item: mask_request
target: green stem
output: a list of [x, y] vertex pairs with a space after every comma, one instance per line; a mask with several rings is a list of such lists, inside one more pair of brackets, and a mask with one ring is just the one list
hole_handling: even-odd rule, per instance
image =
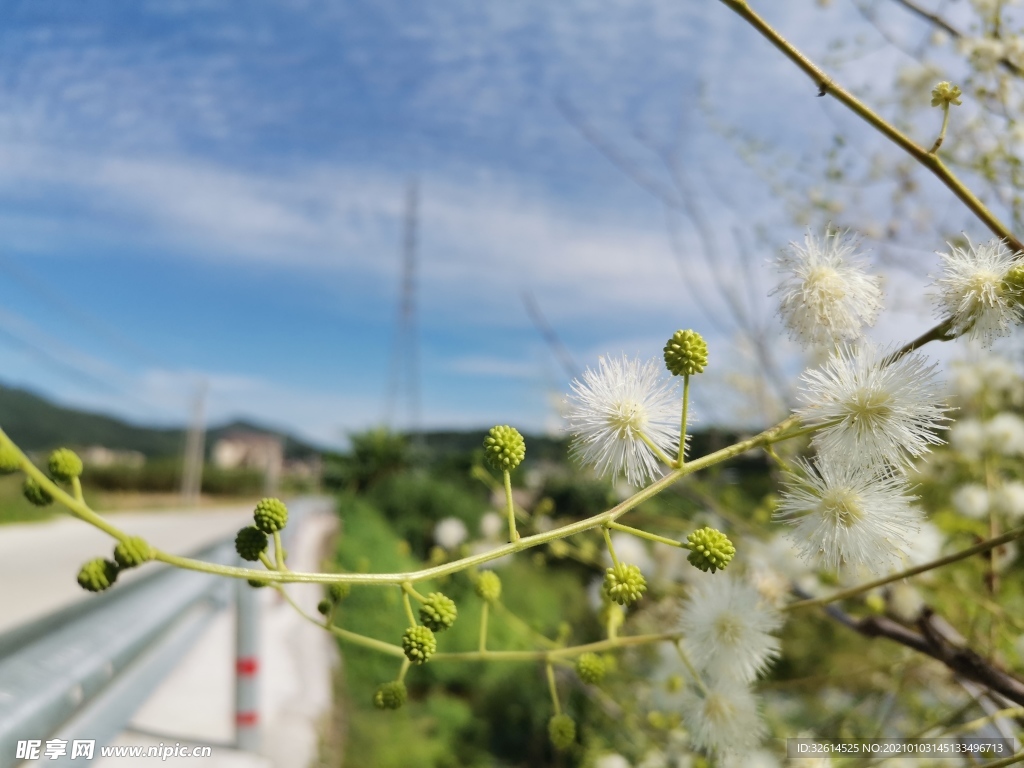
[[426, 603], [426, 598], [413, 587], [411, 582], [406, 581], [401, 586], [404, 592], [409, 596], [414, 598], [421, 603]]
[[276, 570], [289, 570], [285, 565], [285, 549], [281, 543], [281, 531], [276, 529], [273, 533], [273, 559], [276, 560]]
[[504, 485], [507, 507], [507, 515], [508, 519], [510, 543], [515, 543], [520, 537], [517, 531], [515, 519], [514, 504], [511, 485], [510, 474], [509, 470], [503, 470]]
[[818, 85], [820, 96], [831, 95], [849, 109], [931, 171], [948, 188], [996, 235], [1007, 242], [1014, 251], [1024, 250], [1024, 245], [948, 168], [937, 155], [931, 154], [876, 113], [849, 92], [833, 82], [830, 77], [751, 9], [745, 0], [720, 0], [724, 5], [728, 6], [795, 64]]
[[677, 462], [676, 466], [681, 467], [685, 462], [685, 444], [688, 421], [688, 405], [690, 378], [690, 374], [684, 374], [684, 379], [682, 403], [681, 428]]
[[628, 526], [613, 522], [609, 522], [606, 527], [628, 533], [637, 537], [672, 546], [682, 548], [689, 548], [688, 544], [680, 542], [676, 540], [661, 536]]
[[495, 610], [511, 623], [515, 624], [526, 633], [532, 636], [534, 640], [553, 649], [561, 647], [557, 643], [536, 630], [502, 603], [494, 603]]
[[482, 608], [479, 631], [478, 651], [482, 653], [486, 652], [486, 644], [488, 628], [489, 608], [489, 602], [484, 600]]
[[557, 690], [554, 672], [552, 664], [549, 661], [546, 665], [546, 673], [548, 681], [550, 693], [554, 707], [555, 715], [561, 715], [561, 709], [559, 700]]
[[779, 455], [777, 453], [771, 445], [766, 445], [764, 449], [767, 455], [771, 458], [778, 464], [780, 468], [789, 473], [793, 473], [793, 469], [791, 465]]
[[431, 656], [431, 664], [436, 660], [459, 661], [507, 661], [526, 662], [553, 661], [561, 659], [571, 659], [588, 652], [598, 653], [619, 650], [623, 648], [677, 640], [682, 636], [679, 632], [664, 633], [619, 637], [581, 645], [551, 650], [505, 651], [438, 652]]
[[270, 559], [265, 551], [259, 554], [259, 560], [267, 569], [272, 571], [277, 570], [274, 564]]
[[77, 501], [84, 504], [84, 498], [80, 479], [77, 475], [71, 478], [74, 499]]
[[402, 648], [391, 644], [334, 626], [331, 626], [326, 628], [338, 638], [350, 643], [377, 651], [392, 656], [406, 658]]
[[412, 609], [410, 598], [408, 593], [403, 588], [402, 596], [404, 608], [409, 622], [409, 626], [414, 627], [418, 625]]
[[858, 595], [871, 589], [926, 572], [992, 549], [1024, 536], [1024, 527], [1019, 527], [997, 537], [989, 539], [971, 547], [952, 554], [880, 579], [863, 584], [822, 597], [804, 600], [784, 606], [781, 610], [788, 611], [819, 606]]
[[949, 102], [944, 102], [943, 107], [943, 118], [940, 133], [931, 148], [929, 149], [928, 154], [933, 155], [936, 153], [941, 146], [944, 140], [948, 125], [950, 106]]
[[[439, 578], [556, 540], [594, 529], [615, 520], [685, 477], [772, 442], [782, 433], [799, 423], [795, 414], [757, 435], [689, 462], [684, 466], [671, 472], [607, 511], [562, 527], [533, 535], [479, 554], [424, 569], [402, 573], [355, 573], [335, 574], [331, 573], [277, 572], [272, 573], [231, 566], [223, 566], [161, 552], [156, 552], [156, 559], [186, 569], [240, 578], [256, 578], [277, 583], [339, 583], [381, 585], [401, 585], [404, 581], [415, 582]], [[111, 534], [122, 540], [128, 536], [119, 531]]]
[[683, 648], [681, 642], [677, 640], [674, 645], [680, 658], [693, 678], [698, 687], [706, 697], [708, 694], [708, 690], [704, 682], [687, 654]]
[[613, 523], [610, 521], [602, 527], [602, 531], [608, 552], [615, 568], [618, 569], [620, 565], [613, 547], [609, 532], [609, 528]]
[[640, 438], [655, 454], [664, 464], [671, 468], [677, 468], [677, 463], [666, 454], [643, 432], [637, 432]]
[[405, 677], [410, 667], [411, 663], [407, 657], [404, 657], [396, 681], [400, 683], [404, 682]]

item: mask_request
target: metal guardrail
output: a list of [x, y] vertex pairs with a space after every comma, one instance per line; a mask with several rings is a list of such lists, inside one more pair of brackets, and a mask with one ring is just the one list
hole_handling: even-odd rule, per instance
[[[122, 731], [140, 705], [194, 643], [215, 615], [229, 604], [236, 591], [235, 580], [197, 572], [164, 567], [129, 583], [0, 635], [0, 768], [14, 768], [20, 761], [15, 757], [18, 740], [95, 738], [97, 749]], [[247, 706], [248, 727], [239, 717], [240, 748], [258, 749], [258, 703], [244, 691], [254, 689], [257, 664], [253, 655], [248, 676], [239, 662], [239, 712]], [[248, 587], [238, 608], [248, 617], [239, 622], [238, 652], [252, 653], [257, 646], [255, 604]], [[196, 551], [190, 556], [221, 564], [239, 563], [231, 537]], [[291, 503], [288, 533], [296, 530], [301, 519], [323, 501], [308, 497]], [[64, 760], [47, 760], [46, 765], [64, 765]]]

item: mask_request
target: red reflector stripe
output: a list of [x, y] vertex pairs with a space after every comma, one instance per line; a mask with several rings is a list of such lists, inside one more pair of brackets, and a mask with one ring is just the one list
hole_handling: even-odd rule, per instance
[[258, 724], [259, 716], [258, 712], [252, 711], [248, 711], [246, 712], [240, 712], [236, 713], [236, 723], [240, 726], [252, 726]]
[[236, 665], [236, 670], [237, 674], [245, 676], [250, 675], [255, 675], [258, 670], [258, 657], [242, 657], [237, 660]]

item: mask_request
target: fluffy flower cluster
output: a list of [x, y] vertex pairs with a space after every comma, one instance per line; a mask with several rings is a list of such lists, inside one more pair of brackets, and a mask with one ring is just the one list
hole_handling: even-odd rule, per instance
[[943, 403], [933, 364], [929, 365], [923, 354], [911, 353], [894, 360], [874, 346], [865, 343], [856, 348], [839, 347], [821, 368], [806, 371], [801, 378], [802, 387], [800, 398], [806, 405], [797, 411], [805, 424], [826, 427], [815, 434], [813, 443], [820, 454], [847, 458], [851, 463], [883, 465], [905, 470], [912, 461], [943, 441], [934, 432], [945, 427], [947, 406]]
[[771, 295], [779, 294], [781, 316], [792, 338], [808, 345], [822, 345], [854, 340], [861, 336], [864, 326], [872, 326], [882, 307], [881, 278], [867, 273], [863, 260], [856, 252], [856, 243], [845, 233], [832, 230], [821, 239], [810, 231], [805, 235], [803, 247], [795, 242], [775, 260], [775, 265], [783, 278]]
[[818, 457], [814, 464], [799, 462], [800, 475], [790, 475], [775, 518], [793, 525], [794, 539], [806, 559], [819, 558], [828, 569], [836, 570], [843, 566], [861, 566], [873, 572], [881, 572], [899, 560], [922, 521], [919, 511], [912, 505], [905, 478], [875, 465], [859, 465], [835, 459], [826, 454]]
[[754, 747], [763, 735], [764, 727], [758, 715], [756, 699], [747, 685], [765, 670], [779, 652], [779, 640], [772, 634], [782, 626], [782, 618], [778, 611], [764, 603], [754, 587], [727, 575], [699, 581], [693, 588], [684, 604], [680, 621], [686, 652], [696, 669], [707, 682], [702, 686], [689, 686], [685, 692], [682, 703], [684, 720], [696, 746], [723, 757], [747, 752]]
[[986, 244], [975, 247], [968, 239], [968, 248], [962, 248], [950, 245], [950, 253], [939, 253], [943, 263], [943, 274], [934, 280], [937, 311], [941, 316], [952, 318], [952, 335], [978, 341], [988, 348], [996, 338], [1007, 335], [1013, 325], [1019, 323], [1024, 315], [1019, 288], [1011, 277], [1011, 271], [1020, 265], [1024, 254], [1012, 252], [1003, 241], [995, 239]]
[[670, 457], [676, 453], [679, 439], [679, 397], [676, 384], [665, 376], [663, 367], [658, 360], [643, 362], [623, 357], [614, 359], [600, 358], [598, 372], [588, 369], [583, 375], [583, 381], [574, 380], [571, 385], [573, 392], [567, 400], [567, 428], [572, 436], [570, 454], [582, 464], [592, 466], [602, 475], [623, 473], [630, 484], [638, 486], [661, 475], [657, 455], [652, 445]]

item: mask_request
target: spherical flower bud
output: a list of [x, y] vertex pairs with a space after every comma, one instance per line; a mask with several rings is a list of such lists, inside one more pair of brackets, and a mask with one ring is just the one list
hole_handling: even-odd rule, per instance
[[479, 576], [475, 585], [475, 589], [478, 596], [490, 603], [496, 602], [500, 599], [502, 586], [500, 578], [497, 574], [492, 571], [488, 570], [482, 572]]
[[687, 538], [690, 550], [687, 562], [705, 572], [709, 570], [714, 573], [719, 569], [724, 570], [735, 554], [735, 548], [725, 534], [712, 528], [706, 526], [690, 534]]
[[497, 471], [509, 471], [516, 468], [523, 460], [525, 456], [525, 442], [523, 436], [514, 428], [506, 425], [492, 427], [484, 441], [485, 457], [489, 465]]
[[706, 342], [700, 334], [692, 330], [679, 330], [669, 339], [664, 348], [664, 358], [667, 369], [674, 375], [691, 375], [703, 372], [708, 362], [708, 350]]
[[548, 726], [549, 737], [556, 750], [563, 751], [567, 749], [575, 742], [576, 734], [576, 725], [573, 719], [567, 715], [563, 714], [553, 716], [549, 721]]
[[423, 624], [434, 632], [444, 631], [453, 625], [457, 617], [457, 607], [453, 600], [441, 593], [435, 592], [428, 596], [425, 603], [420, 606], [419, 615]]
[[374, 694], [373, 701], [375, 707], [383, 710], [385, 709], [396, 710], [402, 707], [407, 699], [407, 690], [405, 684], [399, 681], [391, 681], [381, 685]]
[[596, 654], [591, 652], [581, 654], [577, 659], [575, 666], [577, 674], [584, 683], [597, 684], [601, 682], [606, 674], [606, 666], [604, 660]]
[[77, 581], [82, 588], [92, 592], [101, 592], [108, 588], [115, 582], [119, 570], [116, 563], [102, 558], [96, 558], [85, 563], [78, 574]]
[[269, 582], [264, 581], [256, 579], [246, 579], [249, 585], [254, 588], [260, 588], [268, 586]]
[[43, 507], [52, 503], [53, 498], [45, 488], [33, 478], [28, 476], [24, 479], [23, 486], [23, 493], [26, 499], [35, 506]]
[[403, 651], [412, 664], [424, 664], [437, 649], [436, 640], [433, 632], [426, 626], [414, 626], [408, 628], [403, 635], [402, 640]]
[[325, 599], [318, 602], [317, 610], [321, 615], [326, 616], [329, 614], [332, 608], [332, 604], [331, 601]]
[[130, 537], [126, 540], [119, 542], [114, 548], [114, 560], [121, 569], [136, 567], [153, 559], [152, 547], [141, 537]]
[[255, 562], [259, 560], [259, 556], [268, 549], [268, 537], [264, 531], [252, 526], [241, 528], [235, 538], [235, 550], [243, 560]]
[[9, 474], [19, 470], [21, 466], [19, 453], [13, 446], [5, 442], [0, 443], [0, 475]]
[[1009, 293], [1018, 297], [1024, 297], [1024, 263], [1018, 262], [1008, 270], [1003, 279], [1003, 284], [1005, 288]]
[[348, 597], [351, 591], [351, 585], [345, 582], [329, 584], [328, 591], [329, 598], [333, 603], [338, 603]]
[[60, 448], [52, 452], [48, 461], [49, 474], [55, 479], [66, 482], [81, 475], [83, 470], [83, 463], [79, 456], [68, 448]]
[[265, 498], [258, 502], [254, 512], [254, 519], [257, 528], [267, 534], [272, 534], [283, 529], [287, 523], [288, 511], [284, 503], [276, 498]]
[[944, 106], [948, 104], [961, 105], [960, 97], [962, 94], [961, 89], [947, 81], [941, 81], [933, 89], [931, 93], [931, 106], [935, 107], [940, 106]]
[[625, 606], [631, 605], [641, 598], [647, 588], [645, 579], [638, 566], [620, 563], [607, 569], [604, 581], [604, 589], [609, 598], [620, 605]]

